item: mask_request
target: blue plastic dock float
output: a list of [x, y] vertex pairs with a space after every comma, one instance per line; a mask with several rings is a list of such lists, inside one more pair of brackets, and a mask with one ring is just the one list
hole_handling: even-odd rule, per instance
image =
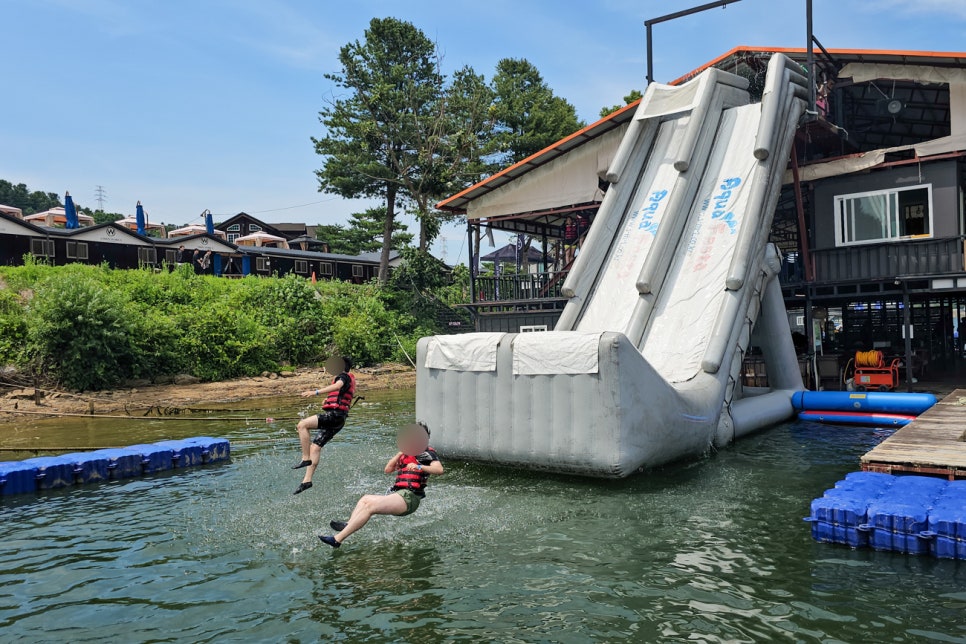
[[10, 496], [94, 482], [132, 478], [178, 468], [192, 467], [210, 463], [230, 461], [230, 444], [229, 440], [207, 437], [195, 437], [187, 439], [163, 441], [151, 444], [142, 444], [121, 448], [112, 448], [54, 456], [37, 457], [23, 461], [0, 462], [0, 497]]
[[870, 472], [854, 472], [811, 503], [811, 514], [805, 520], [811, 523], [812, 537], [819, 542], [844, 544], [856, 548], [863, 547], [909, 554], [929, 554], [936, 557], [966, 560], [966, 481], [953, 481], [921, 476], [899, 476]]

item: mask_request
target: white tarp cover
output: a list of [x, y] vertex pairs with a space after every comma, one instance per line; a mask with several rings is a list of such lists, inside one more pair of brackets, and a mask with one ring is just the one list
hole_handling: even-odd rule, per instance
[[754, 213], [746, 213], [757, 162], [753, 154], [761, 107], [756, 104], [725, 110], [696, 204], [699, 212], [692, 212], [684, 237], [690, 233], [686, 248], [680, 249], [670, 268], [645, 337], [642, 354], [655, 369], [671, 383], [686, 382], [699, 373], [704, 355], [712, 336], [725, 291], [725, 282], [740, 230], [747, 215], [751, 217], [750, 225], [755, 225]]
[[599, 370], [598, 350], [601, 332], [550, 331], [518, 334], [513, 341], [513, 373], [517, 375], [586, 374], [596, 374]]
[[962, 84], [966, 82], [966, 69], [951, 67], [943, 67], [881, 63], [847, 63], [837, 76], [844, 78], [851, 78], [854, 83], [859, 83], [877, 80], [907, 80], [922, 83]]
[[576, 327], [577, 331], [613, 331], [626, 332], [639, 297], [636, 281], [663, 219], [679, 174], [673, 167], [675, 147], [670, 143], [686, 129], [691, 117], [683, 117], [661, 124], [652, 152], [630, 212], [625, 215], [613, 246], [595, 288], [594, 296], [589, 298]]
[[[822, 163], [816, 163], [800, 168], [799, 173], [800, 181], [811, 181], [853, 173], [873, 168], [885, 162], [887, 154], [913, 150], [918, 157], [924, 159], [933, 156], [954, 152], [966, 151], [966, 134], [959, 134], [926, 141], [917, 144], [885, 148], [847, 157], [832, 160]], [[793, 174], [789, 169], [784, 176], [784, 183], [793, 183]]]
[[634, 117], [639, 120], [678, 114], [692, 110], [703, 86], [708, 82], [708, 77], [702, 76], [693, 81], [681, 86], [675, 86], [653, 83], [647, 87], [640, 109]]
[[458, 335], [436, 336], [429, 339], [425, 363], [425, 368], [461, 371], [477, 371], [488, 372], [496, 370], [497, 348], [505, 333], [471, 333]]
[[544, 165], [534, 169], [487, 194], [470, 201], [467, 205], [467, 218], [472, 219], [485, 218], [597, 201], [601, 200], [602, 193], [599, 187], [599, 177], [606, 172], [629, 125], [626, 123], [573, 149]]

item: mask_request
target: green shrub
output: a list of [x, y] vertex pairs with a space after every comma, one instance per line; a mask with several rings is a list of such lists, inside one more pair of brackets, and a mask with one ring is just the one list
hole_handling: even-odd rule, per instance
[[121, 379], [131, 375], [136, 356], [132, 335], [134, 328], [126, 310], [126, 302], [122, 294], [110, 289], [78, 270], [64, 270], [43, 281], [38, 287], [28, 309], [28, 353], [43, 371], [53, 373], [63, 385], [77, 390], [100, 389], [117, 384]]
[[256, 374], [262, 371], [274, 369], [276, 365], [269, 347], [264, 341], [264, 329], [247, 312], [239, 310], [230, 299], [225, 298], [211, 303], [206, 307], [183, 317], [181, 326], [186, 329], [181, 342], [181, 350], [192, 374], [205, 380], [218, 380]]

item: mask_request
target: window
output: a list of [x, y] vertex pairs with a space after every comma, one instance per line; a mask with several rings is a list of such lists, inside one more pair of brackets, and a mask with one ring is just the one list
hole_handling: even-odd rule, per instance
[[533, 332], [544, 332], [548, 331], [548, 325], [522, 325], [518, 328], [520, 333]]
[[241, 229], [239, 224], [234, 224], [226, 228], [227, 232], [240, 232]]
[[924, 185], [839, 196], [835, 197], [835, 229], [837, 246], [870, 243], [932, 236], [932, 185]]
[[152, 247], [138, 247], [138, 260], [140, 264], [146, 264], [153, 265], [157, 262], [156, 249]]
[[177, 249], [165, 249], [165, 263], [172, 265], [179, 263], [180, 259], [179, 255], [181, 255]]
[[270, 272], [270, 259], [265, 257], [257, 257], [256, 260], [256, 270], [259, 272]]
[[352, 265], [352, 277], [364, 277], [364, 267], [361, 265]]
[[230, 243], [234, 243], [234, 242], [240, 235], [237, 233], [228, 233], [227, 236], [227, 241]]
[[35, 238], [31, 240], [31, 254], [38, 257], [53, 257], [55, 256], [53, 240], [48, 240]]
[[307, 260], [295, 260], [295, 272], [301, 274], [308, 274], [308, 264]]
[[250, 233], [258, 232], [262, 230], [261, 226], [254, 224], [248, 224], [248, 229]]
[[66, 244], [66, 254], [68, 259], [88, 260], [88, 244], [84, 242], [68, 241]]
[[331, 276], [333, 273], [333, 267], [331, 262], [322, 262], [319, 266], [319, 274], [323, 276]]

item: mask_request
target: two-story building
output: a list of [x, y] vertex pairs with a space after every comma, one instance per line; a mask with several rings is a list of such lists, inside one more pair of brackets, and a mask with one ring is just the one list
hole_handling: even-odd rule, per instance
[[[800, 126], [770, 236], [785, 256], [782, 282], [792, 330], [801, 333], [806, 352], [809, 337], [817, 353], [846, 356], [858, 349], [880, 349], [889, 355], [905, 355], [905, 331], [908, 327], [916, 377], [958, 368], [966, 338], [966, 288], [964, 198], [966, 176], [966, 53], [953, 53], [822, 49], [815, 69], [816, 106]], [[579, 214], [592, 220], [607, 186], [601, 179], [637, 106], [636, 102], [438, 204], [441, 209], [466, 214], [473, 268], [480, 253], [480, 239], [493, 230], [528, 234], [548, 249], [560, 244], [567, 219]], [[552, 328], [565, 302], [558, 291], [568, 268], [565, 261], [556, 261], [554, 269], [536, 276], [494, 276], [472, 271], [475, 285], [494, 280], [526, 280], [528, 284], [503, 284], [501, 289], [473, 287], [474, 300], [469, 306], [480, 330], [518, 331], [521, 327]], [[683, 83], [710, 65], [747, 77], [753, 99], [762, 94], [766, 63], [772, 52], [780, 52], [805, 65], [805, 49], [738, 47], [671, 83]], [[478, 299], [476, 294], [500, 291], [513, 297]]]

